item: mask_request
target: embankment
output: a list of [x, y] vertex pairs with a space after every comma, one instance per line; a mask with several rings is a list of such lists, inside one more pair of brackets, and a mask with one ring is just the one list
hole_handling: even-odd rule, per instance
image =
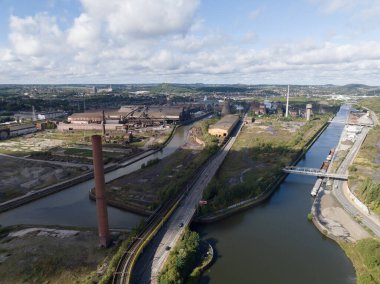
[[[90, 171], [81, 175], [59, 183], [34, 191], [28, 193], [22, 196], [7, 201], [0, 204], [0, 212], [4, 212], [23, 205], [44, 197], [58, 192], [78, 184], [89, 180], [93, 178], [93, 173], [94, 172]], [[166, 140], [160, 148], [152, 150], [152, 149], [128, 157], [129, 162], [124, 163], [112, 164], [105, 167], [104, 171], [107, 173], [111, 172], [120, 168], [126, 167], [136, 162], [156, 153], [161, 150], [170, 142], [174, 135], [176, 130], [179, 126], [175, 126]], [[119, 208], [124, 209], [123, 206], [116, 204], [111, 204], [114, 206]], [[150, 215], [147, 213], [139, 212], [139, 214]]]

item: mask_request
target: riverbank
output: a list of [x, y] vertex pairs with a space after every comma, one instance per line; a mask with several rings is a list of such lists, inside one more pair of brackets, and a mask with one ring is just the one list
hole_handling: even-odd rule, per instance
[[[348, 187], [347, 182], [338, 182], [334, 181], [333, 186], [327, 186], [319, 192], [315, 199], [311, 210], [313, 223], [322, 234], [338, 243], [352, 262], [355, 268], [357, 279], [357, 283], [375, 284], [380, 282], [380, 240], [372, 238], [373, 232], [369, 229], [371, 226], [368, 222], [367, 218], [374, 219], [376, 214], [373, 212], [369, 212], [368, 208], [358, 200]], [[340, 157], [334, 168], [338, 172], [344, 172], [348, 169], [350, 169], [350, 176], [349, 180], [353, 180], [351, 174], [354, 173], [356, 179], [362, 175], [357, 170], [358, 164], [351, 166], [350, 165], [359, 150], [357, 144], [363, 141], [366, 133], [362, 130], [350, 136], [346, 134], [351, 126], [346, 126], [343, 131], [339, 142], [336, 148], [336, 152]], [[371, 147], [369, 150], [365, 143], [360, 147], [363, 147], [368, 159], [373, 159], [374, 154], [368, 156], [368, 151], [373, 150], [373, 137], [365, 140], [370, 143]], [[367, 117], [362, 114], [355, 112], [356, 120]], [[351, 114], [348, 121], [351, 123], [355, 123]], [[350, 202], [355, 208], [360, 211], [350, 208]], [[367, 162], [365, 165], [373, 170]], [[371, 171], [363, 173], [367, 176]], [[346, 143], [349, 138], [351, 143]], [[360, 129], [364, 128], [360, 125]]]
[[[263, 204], [231, 216], [220, 221], [208, 224], [195, 224], [196, 231], [205, 239], [213, 243], [214, 248], [220, 256], [210, 270], [206, 271], [202, 277], [202, 283], [251, 283], [253, 276], [256, 283], [306, 283], [313, 284], [328, 283], [341, 284], [356, 283], [355, 271], [351, 262], [340, 247], [328, 239], [321, 236], [314, 226], [305, 218], [309, 212], [312, 200], [310, 193], [315, 181], [315, 177], [290, 174]], [[337, 144], [343, 125], [339, 123], [331, 123], [305, 154], [305, 158], [300, 160], [296, 166], [310, 168], [319, 168], [329, 150]], [[346, 110], [341, 108], [333, 122], [340, 120], [345, 116]]]
[[[206, 216], [197, 216], [194, 220], [194, 222], [199, 223], [209, 223], [219, 221], [232, 215], [247, 209], [251, 208], [260, 204], [266, 201], [286, 178], [288, 174], [283, 173], [274, 181], [259, 195], [254, 197], [229, 206], [228, 207], [218, 211]], [[299, 151], [296, 156], [289, 165], [296, 165], [304, 156], [314, 143], [320, 136], [325, 130], [328, 126], [330, 122], [325, 122], [318, 130], [305, 144], [302, 150]]]
[[205, 241], [201, 241], [200, 246], [200, 256], [198, 262], [198, 266], [193, 269], [185, 283], [188, 284], [195, 284], [199, 283], [200, 280], [203, 272], [210, 268], [215, 259], [216, 256], [213, 248], [211, 244]]
[[[183, 193], [186, 189], [189, 180], [217, 149], [217, 140], [209, 135], [204, 129], [203, 124], [209, 124], [210, 120], [205, 120], [195, 124], [191, 129], [185, 139], [186, 143], [176, 150], [175, 154], [168, 156], [153, 163], [144, 165], [141, 169], [129, 174], [122, 176], [107, 183], [106, 188], [108, 204], [112, 206], [147, 216], [151, 214], [158, 206], [165, 203], [168, 199]], [[92, 189], [89, 197], [94, 198], [94, 193]]]
[[[67, 180], [38, 190], [32, 191], [24, 195], [7, 201], [0, 204], [0, 213], [10, 210], [31, 202], [47, 196], [92, 179], [93, 177], [93, 171], [88, 171], [88, 172], [73, 178]], [[104, 171], [105, 173], [109, 173], [118, 169], [126, 167], [132, 164], [150, 156], [160, 151], [169, 144], [179, 126], [174, 126], [170, 134], [159, 148], [155, 149], [148, 149], [130, 156], [126, 159], [122, 160], [117, 164], [110, 164], [105, 166]], [[120, 205], [116, 203], [114, 205], [116, 208], [125, 209]]]
[[[88, 283], [97, 278], [97, 272], [98, 266], [106, 257], [110, 257], [115, 251], [115, 247], [107, 250], [99, 248], [97, 232], [95, 230], [89, 229], [71, 227], [41, 226], [13, 226], [0, 229], [0, 283], [43, 283], [47, 282], [52, 283]], [[115, 234], [111, 233], [114, 240], [125, 238], [126, 235], [122, 237], [120, 233]]]
[[[31, 202], [44, 197], [58, 192], [75, 185], [89, 180], [93, 178], [93, 172], [88, 172], [86, 173], [71, 179], [46, 187], [42, 189], [33, 191], [21, 196], [2, 203], [0, 205], [0, 212], [4, 212], [15, 208]], [[105, 174], [121, 168], [126, 167], [155, 153], [161, 150], [159, 149], [155, 150], [148, 150], [133, 157], [128, 160], [129, 161], [122, 164], [114, 164], [106, 166], [104, 170]]]
[[187, 228], [177, 243], [173, 249], [172, 247], [168, 258], [163, 268], [158, 275], [157, 284], [173, 283], [186, 283], [186, 281], [196, 265], [199, 263], [200, 255], [200, 240], [199, 235], [195, 232], [191, 231]]

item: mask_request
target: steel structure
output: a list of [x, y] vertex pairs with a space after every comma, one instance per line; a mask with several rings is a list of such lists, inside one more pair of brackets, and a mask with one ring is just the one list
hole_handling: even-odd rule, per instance
[[314, 168], [309, 168], [301, 167], [289, 166], [282, 169], [286, 173], [299, 174], [313, 176], [330, 178], [333, 179], [346, 180], [348, 179], [348, 175], [335, 173], [331, 173], [325, 172], [320, 169]]

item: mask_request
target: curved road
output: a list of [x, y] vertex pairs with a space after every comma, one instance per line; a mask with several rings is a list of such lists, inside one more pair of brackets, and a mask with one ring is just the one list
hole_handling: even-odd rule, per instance
[[[359, 217], [362, 223], [375, 233], [377, 237], [380, 237], [380, 227], [378, 223], [373, 220], [370, 215], [364, 213], [357, 208], [352, 202], [344, 193], [344, 182], [342, 181], [335, 180], [333, 184], [333, 192], [335, 196], [340, 203], [346, 211], [350, 214], [355, 217]], [[337, 171], [337, 173], [344, 174], [348, 173], [348, 168], [352, 163], [358, 152], [369, 130], [368, 126], [363, 128], [362, 132], [357, 136], [354, 144], [351, 148], [345, 159], [340, 166]]]

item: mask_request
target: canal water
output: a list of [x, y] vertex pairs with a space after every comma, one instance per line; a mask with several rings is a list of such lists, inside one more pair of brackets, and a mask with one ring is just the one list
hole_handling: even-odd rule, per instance
[[[95, 202], [89, 199], [88, 193], [90, 189], [94, 187], [94, 179], [75, 185], [62, 191], [6, 212], [0, 214], [0, 224], [4, 226], [20, 224], [57, 225], [76, 226], [93, 227], [97, 226]], [[171, 154], [186, 142], [186, 138], [191, 125], [187, 125], [178, 128], [170, 142], [162, 151], [141, 160], [129, 166], [118, 169], [105, 175], [106, 182], [140, 169], [142, 164], [149, 160], [157, 158], [161, 159]], [[111, 228], [125, 228], [129, 229], [135, 227], [144, 217], [130, 212], [120, 210], [112, 207], [108, 207], [109, 223]]]
[[[325, 284], [356, 283], [355, 272], [351, 262], [336, 243], [323, 237], [311, 222], [307, 222], [307, 215], [310, 211], [313, 200], [309, 194], [317, 178], [290, 174], [265, 204], [248, 210], [216, 223], [196, 226], [195, 228], [200, 234], [202, 239], [208, 240], [213, 244], [217, 254], [217, 260], [203, 277], [201, 283], [262, 283], [267, 284], [276, 283]], [[343, 128], [343, 123], [348, 113], [347, 108], [341, 108], [334, 120], [312, 147], [298, 166], [319, 168], [331, 148], [336, 146]]]
[[[225, 220], [211, 224], [196, 226], [196, 230], [200, 233], [201, 237], [212, 242], [217, 253], [217, 260], [202, 278], [202, 283], [295, 283], [330, 283], [334, 284], [347, 283], [355, 283], [355, 272], [353, 266], [338, 245], [322, 236], [312, 223], [308, 222], [306, 217], [314, 200], [309, 196], [316, 178], [296, 175], [289, 175], [279, 188], [264, 204], [235, 215]], [[95, 184], [90, 180], [18, 208], [0, 214], [0, 224], [4, 226], [16, 224], [64, 225], [94, 227], [96, 223], [95, 203], [88, 198], [88, 192]], [[334, 120], [297, 166], [314, 167], [319, 168], [331, 148], [337, 145], [348, 111], [342, 107]], [[106, 181], [110, 180], [139, 169], [143, 163], [151, 159], [168, 156], [184, 143], [190, 126], [185, 126], [178, 129], [170, 143], [163, 151], [142, 160], [132, 165], [107, 174]], [[140, 222], [141, 216], [110, 207], [108, 208], [110, 228], [131, 228]]]

